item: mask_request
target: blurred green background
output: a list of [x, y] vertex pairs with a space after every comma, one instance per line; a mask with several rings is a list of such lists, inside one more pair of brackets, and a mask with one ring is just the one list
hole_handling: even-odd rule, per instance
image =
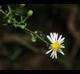
[[[9, 5], [11, 6], [15, 13], [17, 13], [17, 12], [21, 15], [27, 16], [25, 15], [30, 8], [34, 12], [32, 16], [27, 20], [28, 26], [32, 31], [37, 31], [41, 32], [39, 34], [45, 37], [51, 33], [49, 32], [57, 32], [65, 37], [65, 43], [64, 41], [65, 47], [66, 48], [62, 51], [65, 53], [65, 56], [63, 56], [60, 54], [58, 54], [58, 59], [56, 60], [49, 57], [51, 55], [45, 55], [45, 53], [48, 49], [44, 43], [42, 41], [38, 40], [34, 44], [31, 40], [31, 36], [28, 34], [23, 30], [19, 28], [16, 28], [11, 25], [6, 25], [7, 23], [5, 18], [4, 20], [4, 16], [1, 12], [0, 15], [0, 70], [35, 70], [67, 70], [76, 69], [74, 70], [80, 69], [80, 50], [80, 24], [80, 6], [75, 4], [26, 4], [23, 8], [19, 7], [19, 4], [13, 4]], [[4, 5], [5, 4], [1, 5], [3, 10], [7, 10], [7, 5], [8, 4]]]

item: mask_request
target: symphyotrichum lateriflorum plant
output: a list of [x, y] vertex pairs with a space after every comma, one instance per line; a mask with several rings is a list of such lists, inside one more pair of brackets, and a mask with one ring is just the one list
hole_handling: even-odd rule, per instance
[[62, 50], [62, 48], [66, 48], [65, 47], [63, 43], [65, 38], [63, 36], [63, 39], [61, 34], [58, 38], [58, 33], [50, 33], [50, 37], [48, 34], [47, 37], [51, 43], [49, 48], [50, 50], [45, 53], [48, 54], [51, 52], [52, 52], [50, 56], [51, 58], [52, 56], [52, 59], [56, 58], [57, 60], [57, 52], [61, 53], [63, 56], [64, 54]]
[[[40, 36], [38, 31], [33, 31], [29, 29], [28, 25], [29, 25], [27, 21], [28, 21], [28, 20], [33, 14], [34, 13], [33, 10], [29, 9], [31, 10], [28, 10], [26, 16], [22, 15], [24, 14], [20, 14], [17, 12], [12, 12], [17, 10], [12, 9], [12, 8], [9, 4], [8, 6], [7, 4], [8, 8], [7, 12], [3, 11], [1, 7], [0, 9], [0, 13], [1, 12], [5, 15], [7, 22], [7, 24], [12, 25], [16, 28], [20, 28], [28, 32], [28, 34], [32, 35], [31, 36], [32, 42], [36, 42], [38, 39], [42, 41], [48, 46], [49, 46], [49, 50], [45, 53], [47, 54], [51, 53], [50, 57], [52, 57], [52, 59], [55, 58], [57, 59], [57, 52], [61, 53], [63, 56], [64, 54], [62, 50], [62, 48], [66, 48], [65, 47], [63, 43], [65, 38], [61, 36], [63, 35], [60, 35], [59, 37], [58, 33], [50, 33], [50, 37], [48, 34], [47, 37], [50, 41], [51, 43], [51, 44], [45, 40], [45, 37], [41, 36], [42, 34]], [[19, 4], [20, 7], [21, 5], [20, 10], [22, 6], [22, 8], [26, 7], [26, 4]], [[19, 20], [17, 18], [18, 16]]]

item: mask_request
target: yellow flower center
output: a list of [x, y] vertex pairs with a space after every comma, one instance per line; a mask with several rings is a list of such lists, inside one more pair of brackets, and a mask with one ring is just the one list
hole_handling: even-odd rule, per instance
[[58, 51], [59, 51], [59, 50], [61, 47], [61, 43], [59, 41], [55, 41], [53, 44], [53, 50]]

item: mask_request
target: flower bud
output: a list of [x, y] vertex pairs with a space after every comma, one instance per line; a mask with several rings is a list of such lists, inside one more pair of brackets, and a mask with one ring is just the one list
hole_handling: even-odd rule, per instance
[[11, 23], [11, 21], [12, 20], [8, 19], [8, 23]]
[[21, 7], [23, 7], [27, 4], [20, 4]]
[[23, 29], [26, 27], [23, 25], [19, 26]]
[[27, 13], [28, 16], [32, 16], [33, 12], [32, 10], [29, 10]]

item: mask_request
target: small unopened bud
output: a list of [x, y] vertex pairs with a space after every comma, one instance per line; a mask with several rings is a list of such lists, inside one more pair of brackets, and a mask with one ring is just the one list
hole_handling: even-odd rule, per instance
[[23, 29], [26, 27], [23, 25], [19, 26]]
[[35, 31], [35, 33], [38, 33], [38, 31]]
[[32, 10], [29, 10], [27, 13], [28, 16], [32, 16], [33, 12]]
[[20, 4], [21, 7], [23, 7], [27, 4]]
[[11, 23], [11, 21], [12, 20], [8, 19], [8, 23]]
[[32, 38], [32, 42], [36, 42], [36, 39], [34, 38]]

